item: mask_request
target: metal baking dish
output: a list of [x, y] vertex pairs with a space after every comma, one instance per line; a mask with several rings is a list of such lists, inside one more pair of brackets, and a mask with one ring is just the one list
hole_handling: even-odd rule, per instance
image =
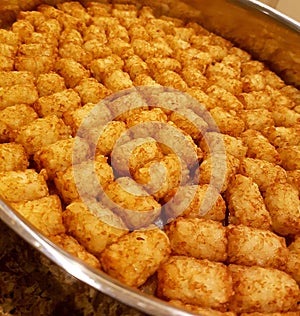
[[[246, 50], [256, 58], [267, 63], [271, 69], [281, 76], [288, 83], [300, 88], [300, 24], [275, 10], [255, 0], [187, 0], [183, 1], [173, 0], [121, 0], [113, 2], [152, 6], [155, 13], [177, 17], [187, 20], [195, 20], [210, 30], [232, 41], [238, 46]], [[92, 269], [74, 257], [68, 254], [55, 245], [33, 228], [33, 226], [16, 213], [4, 202], [0, 200], [0, 219], [30, 244], [70, 274], [94, 288], [126, 304], [146, 312], [151, 315], [173, 316], [184, 316], [192, 314], [177, 309], [153, 297], [131, 288], [127, 287], [100, 271]], [[9, 1], [3, 0], [0, 5], [0, 26], [5, 27], [15, 19], [19, 9], [32, 9], [29, 5], [25, 5], [25, 1], [19, 8], [20, 1]], [[42, 1], [38, 0], [29, 2], [37, 4], [42, 2], [54, 4], [63, 1]]]

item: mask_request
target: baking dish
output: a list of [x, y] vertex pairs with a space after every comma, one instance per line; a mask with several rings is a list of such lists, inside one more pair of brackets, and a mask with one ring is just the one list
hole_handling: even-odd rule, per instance
[[[294, 21], [270, 8], [255, 1], [228, 1], [222, 0], [208, 1], [194, 1], [189, 2], [155, 1], [143, 1], [136, 3], [132, 1], [125, 2], [140, 5], [146, 4], [154, 7], [156, 13], [198, 21], [210, 30], [215, 32], [231, 40], [242, 48], [252, 53], [254, 57], [266, 62], [288, 83], [300, 87], [300, 62], [299, 58], [300, 46], [300, 25]], [[153, 315], [189, 315], [155, 299], [118, 283], [102, 273], [88, 267], [64, 252], [41, 235], [28, 223], [10, 209], [5, 203], [1, 202], [1, 219], [33, 246], [38, 249], [64, 269], [79, 279], [93, 287], [125, 303]], [[11, 12], [10, 19], [14, 16], [17, 10], [15, 7]]]

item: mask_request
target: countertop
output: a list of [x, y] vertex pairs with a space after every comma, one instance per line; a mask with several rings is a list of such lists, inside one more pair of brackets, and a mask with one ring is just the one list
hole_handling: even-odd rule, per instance
[[79, 281], [65, 272], [28, 244], [11, 230], [4, 223], [0, 221], [0, 316], [51, 316], [122, 316], [146, 316], [146, 315], [114, 300]]

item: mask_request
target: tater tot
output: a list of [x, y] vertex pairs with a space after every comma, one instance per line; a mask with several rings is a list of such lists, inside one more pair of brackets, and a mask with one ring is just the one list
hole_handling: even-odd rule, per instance
[[157, 295], [162, 298], [170, 300], [180, 300], [187, 304], [192, 304], [207, 308], [214, 308], [222, 311], [226, 310], [230, 298], [233, 294], [231, 278], [226, 266], [221, 263], [216, 263], [205, 260], [199, 260], [192, 257], [175, 256], [171, 256], [168, 261], [162, 264], [157, 271], [158, 275], [158, 284]]
[[245, 176], [252, 178], [254, 182], [258, 185], [259, 189], [263, 192], [269, 187], [272, 187], [273, 183], [279, 182], [283, 183], [287, 181], [286, 180], [287, 175], [285, 170], [279, 166], [273, 163], [268, 162], [263, 160], [249, 158], [245, 158], [241, 160], [240, 169], [240, 173]]
[[6, 72], [13, 71], [14, 69], [14, 59], [9, 57], [3, 56], [0, 55], [0, 71], [4, 71]]
[[288, 256], [288, 248], [287, 250], [285, 239], [276, 235], [276, 234], [270, 231], [249, 227], [242, 225], [235, 226], [230, 224], [227, 228], [228, 246], [228, 262], [236, 264], [250, 266], [254, 265], [264, 267], [269, 267], [282, 270], [285, 269]]
[[204, 153], [204, 156], [207, 157], [212, 153], [220, 153], [225, 152], [237, 158], [242, 158], [246, 156], [247, 151], [247, 147], [245, 146], [240, 138], [236, 138], [229, 135], [215, 132], [206, 133], [204, 138], [202, 138], [199, 144]]
[[194, 67], [198, 69], [203, 73], [204, 73], [208, 65], [212, 63], [212, 57], [208, 52], [204, 52], [194, 48], [185, 48], [187, 49], [179, 50], [177, 53], [177, 58], [181, 63], [183, 67]]
[[166, 233], [169, 237], [173, 254], [178, 255], [182, 255], [194, 257], [198, 259], [207, 259], [211, 261], [217, 261], [224, 262], [227, 257], [227, 245], [226, 228], [220, 223], [215, 221], [196, 218], [186, 218], [180, 217], [166, 226], [165, 229]]
[[5, 43], [12, 46], [17, 47], [18, 43], [18, 38], [17, 34], [16, 34], [10, 30], [1, 29], [0, 32], [0, 43]]
[[27, 169], [24, 171], [8, 171], [0, 173], [0, 194], [3, 198], [5, 200], [9, 202], [21, 202], [35, 200], [49, 195], [48, 189], [46, 181], [47, 177], [45, 171], [38, 173], [32, 169]]
[[79, 63], [70, 58], [61, 58], [60, 60], [56, 62], [55, 67], [55, 69], [59, 75], [61, 75], [65, 80], [66, 86], [69, 88], [73, 88], [78, 85], [81, 80], [85, 78], [88, 78], [90, 75], [89, 71], [87, 70]]
[[171, 191], [186, 183], [188, 176], [188, 171], [186, 167], [180, 160], [177, 156], [173, 154], [169, 154], [158, 160], [150, 162], [140, 167], [138, 167], [134, 173], [133, 177], [138, 183], [143, 184], [145, 190], [158, 200], [164, 197]]
[[72, 59], [86, 67], [90, 67], [89, 66], [93, 59], [93, 55], [92, 51], [89, 51], [85, 45], [81, 46], [77, 44], [71, 43], [64, 43], [66, 44], [62, 44], [59, 48], [59, 53], [60, 57], [65, 58], [72, 58]]
[[7, 130], [7, 134], [2, 136], [4, 141], [14, 140], [16, 136], [17, 130], [31, 123], [38, 118], [38, 116], [31, 106], [24, 104], [19, 104], [12, 106], [10, 106], [1, 111], [0, 112], [0, 121], [5, 125]]
[[65, 234], [61, 234], [59, 235], [52, 236], [51, 235], [50, 240], [67, 252], [83, 261], [88, 265], [96, 269], [101, 269], [101, 265], [98, 259], [94, 256], [88, 252], [86, 250], [76, 239], [71, 236]]
[[80, 127], [81, 134], [85, 134], [89, 131], [96, 127], [100, 127], [107, 123], [107, 122], [111, 121], [111, 114], [109, 109], [105, 105], [101, 104], [96, 105], [92, 103], [88, 103], [81, 107], [75, 110], [67, 111], [63, 114], [63, 119], [66, 125], [71, 126], [73, 136], [75, 136]]
[[29, 165], [28, 157], [26, 152], [23, 146], [19, 144], [13, 143], [2, 143], [4, 144], [0, 144], [0, 172], [11, 171], [25, 171]]
[[152, 75], [156, 75], [159, 73], [160, 73], [164, 72], [168, 70], [176, 72], [179, 72], [181, 69], [181, 64], [176, 59], [172, 58], [151, 57], [147, 59], [146, 62], [150, 71]]
[[270, 215], [265, 205], [257, 184], [250, 178], [246, 177], [241, 174], [236, 175], [226, 193], [226, 199], [228, 204], [229, 212], [229, 220], [231, 224], [241, 224], [255, 228], [270, 229], [272, 223]]
[[78, 94], [72, 89], [68, 89], [63, 91], [55, 93], [51, 95], [45, 96], [40, 98], [34, 103], [33, 107], [40, 117], [46, 117], [50, 115], [55, 115], [60, 119], [66, 111], [71, 110], [75, 110], [81, 106], [81, 100]]
[[7, 86], [9, 87], [0, 88], [0, 110], [2, 110], [10, 106], [16, 105], [17, 104], [26, 104], [30, 105], [37, 101], [38, 97], [38, 93], [36, 88], [34, 85], [30, 85], [16, 84], [18, 85]]
[[300, 145], [300, 126], [298, 125], [293, 126], [295, 127], [284, 127], [266, 128], [263, 132], [263, 133], [275, 147], [293, 146], [297, 146]]
[[239, 159], [229, 154], [219, 153], [213, 153], [204, 160], [200, 165], [199, 172], [200, 172], [199, 179], [199, 184], [208, 184], [210, 183], [220, 190], [222, 192], [226, 191], [232, 178], [236, 173], [238, 169], [239, 165]]
[[[34, 155], [34, 159], [39, 169], [46, 169], [48, 175], [50, 179], [53, 179], [56, 173], [56, 172], [65, 170], [72, 165], [73, 161], [77, 162], [82, 161], [82, 162], [88, 160], [89, 156], [89, 145], [83, 140], [79, 138], [68, 138], [70, 139], [60, 140], [54, 143], [44, 147], [38, 151]], [[76, 150], [79, 146], [81, 150]], [[76, 149], [75, 146], [75, 141], [76, 143]]]
[[113, 38], [115, 39], [110, 39], [110, 40], [108, 44], [110, 49], [111, 49], [112, 53], [117, 55], [121, 57], [122, 59], [126, 59], [130, 56], [134, 55], [134, 53], [133, 49], [129, 43], [123, 40], [118, 38]]
[[114, 54], [104, 58], [99, 58], [95, 60], [90, 64], [90, 68], [92, 73], [96, 79], [100, 82], [103, 82], [104, 78], [115, 70], [120, 69], [124, 66], [124, 62], [119, 56]]
[[169, 70], [166, 71], [160, 74], [155, 74], [155, 80], [161, 85], [174, 88], [175, 89], [177, 89], [181, 91], [186, 91], [188, 88], [188, 86], [185, 81], [181, 78], [179, 74], [173, 71]]
[[20, 21], [17, 21], [12, 24], [11, 31], [18, 36], [18, 40], [21, 42], [24, 42], [26, 38], [30, 36], [34, 31], [34, 26], [29, 22], [31, 21], [22, 20], [18, 20]]
[[286, 170], [291, 170], [289, 171], [296, 170], [300, 170], [300, 146], [284, 146], [286, 147], [279, 148], [278, 151], [280, 155], [281, 160], [281, 164], [284, 168]]
[[106, 87], [114, 92], [121, 91], [133, 87], [133, 83], [131, 80], [129, 75], [125, 72], [119, 69], [120, 70], [116, 70], [111, 73], [104, 78], [104, 82]]
[[299, 314], [300, 313], [296, 311], [294, 312], [283, 312], [267, 313], [261, 313], [257, 312], [251, 313], [243, 313], [239, 315], [242, 316], [298, 316]]
[[104, 271], [127, 285], [134, 287], [138, 287], [144, 284], [149, 277], [154, 274], [159, 267], [168, 257], [170, 253], [170, 246], [168, 238], [164, 232], [156, 228], [149, 227], [148, 229], [136, 231], [119, 238], [119, 240], [106, 248], [101, 255], [101, 263]]
[[[105, 127], [103, 131], [99, 136], [99, 137], [96, 148], [96, 155], [99, 154], [106, 156], [110, 155], [114, 148], [114, 147], [118, 140], [121, 136], [126, 130], [126, 126], [124, 122], [116, 121], [110, 121]], [[97, 133], [99, 133], [98, 130]]]
[[44, 73], [48, 73], [54, 70], [55, 61], [55, 57], [53, 56], [37, 56], [33, 57], [23, 56], [17, 56], [15, 60], [15, 69], [19, 71], [28, 71], [33, 73], [36, 77]]
[[287, 171], [287, 179], [288, 183], [292, 184], [300, 193], [300, 170], [294, 170], [292, 171]]
[[292, 127], [293, 126], [300, 123], [300, 114], [284, 106], [279, 105], [272, 108], [272, 116], [274, 120], [276, 126]]
[[165, 213], [169, 221], [176, 218], [178, 216], [182, 216], [188, 218], [202, 218], [208, 220], [223, 221], [225, 218], [226, 206], [225, 202], [220, 194], [213, 186], [207, 184], [205, 185], [190, 185], [179, 187], [177, 192], [171, 200], [166, 204], [165, 209]]
[[65, 228], [63, 224], [62, 215], [62, 209], [61, 202], [58, 196], [54, 195], [43, 197], [36, 199], [32, 201], [21, 201], [18, 203], [12, 203], [12, 207], [25, 218], [34, 226], [47, 236], [47, 237], [52, 236], [59, 234], [65, 233]]
[[271, 145], [267, 138], [262, 135], [259, 131], [249, 129], [242, 133], [241, 137], [244, 143], [248, 148], [247, 155], [247, 157], [251, 158], [264, 160], [269, 162], [279, 164], [281, 159], [279, 154], [273, 145]]
[[208, 124], [199, 116], [192, 110], [190, 109], [183, 108], [179, 108], [172, 113], [169, 118], [175, 125], [196, 140], [202, 137], [205, 132], [208, 128]]
[[95, 161], [89, 160], [71, 166], [64, 171], [58, 171], [54, 179], [57, 190], [64, 201], [64, 202], [68, 204], [76, 200], [89, 198], [94, 199], [100, 197], [103, 193], [104, 186], [113, 181], [114, 177], [111, 166], [107, 162], [107, 158], [103, 156], [99, 155], [95, 157]]
[[33, 86], [35, 82], [35, 79], [32, 73], [25, 71], [0, 71], [0, 86], [3, 87], [8, 87], [16, 85], [24, 85]]
[[298, 285], [300, 284], [300, 252], [290, 251], [288, 255], [287, 261], [286, 264], [286, 272], [291, 275]]
[[287, 108], [290, 109], [294, 108], [295, 104], [290, 98], [280, 92], [280, 90], [272, 88], [271, 86], [267, 85], [266, 87], [266, 91], [270, 96], [272, 100], [273, 106], [274, 107], [282, 107], [282, 106]]
[[37, 79], [37, 80], [36, 84], [39, 95], [39, 97], [43, 97], [51, 95], [58, 92], [61, 92], [66, 89], [64, 78], [53, 72], [54, 73], [41, 74]]
[[265, 203], [268, 210], [271, 216], [272, 220], [272, 226], [275, 232], [285, 236], [292, 234], [300, 234], [300, 211], [299, 213], [300, 205], [299, 194], [298, 190], [291, 185], [287, 183], [283, 183], [275, 182], [272, 186], [268, 187], [264, 195]]
[[204, 89], [207, 87], [208, 83], [207, 84], [207, 79], [198, 68], [194, 67], [189, 67], [187, 66], [182, 69], [181, 73], [183, 80], [187, 83], [189, 87], [198, 87], [202, 89]]
[[63, 121], [55, 116], [53, 115], [44, 118], [40, 118], [35, 120], [29, 124], [20, 128], [17, 132], [17, 135], [15, 141], [21, 144], [25, 147], [26, 151], [29, 155], [33, 154], [44, 146], [51, 144], [59, 140], [69, 138], [71, 134], [71, 131], [69, 127], [65, 125]]
[[[117, 241], [119, 237], [127, 233], [128, 231], [122, 220], [111, 211], [95, 201], [87, 204], [80, 202], [74, 202], [67, 206], [67, 207], [63, 214], [63, 219], [67, 232], [75, 238], [90, 252], [98, 257], [103, 250], [110, 244]], [[93, 230], [89, 228], [93, 226]]]
[[93, 78], [88, 78], [81, 80], [74, 90], [80, 95], [82, 104], [92, 103], [96, 104], [106, 97], [110, 95], [112, 92], [103, 85]]
[[160, 86], [151, 76], [144, 74], [139, 74], [141, 75], [137, 75], [134, 80], [134, 85], [137, 86]]
[[273, 105], [272, 99], [268, 94], [267, 92], [263, 91], [253, 91], [249, 93], [241, 93], [241, 94], [237, 96], [241, 103], [243, 103], [245, 111], [246, 110], [257, 110], [270, 109]]
[[273, 116], [272, 118], [272, 113], [266, 109], [253, 109], [249, 110], [245, 110], [240, 112], [240, 115], [243, 120], [245, 124], [246, 129], [250, 129], [255, 130], [262, 132], [266, 127], [271, 127], [275, 126], [274, 123]]
[[266, 85], [266, 81], [263, 75], [264, 74], [257, 73], [253, 74], [245, 75], [245, 76], [241, 78], [241, 80], [243, 84], [243, 91], [246, 92], [260, 91], [265, 89]]
[[184, 310], [193, 314], [193, 315], [210, 316], [235, 316], [237, 315], [233, 312], [221, 312], [213, 309], [200, 307], [200, 306], [190, 304], [186, 304], [184, 303], [179, 300], [170, 300], [169, 303], [170, 304], [177, 308]]
[[103, 203], [116, 212], [124, 221], [130, 229], [137, 229], [151, 225], [161, 213], [161, 205], [139, 185], [131, 178], [121, 177], [107, 185], [105, 189], [105, 195], [103, 199]]
[[300, 92], [296, 87], [289, 85], [283, 86], [280, 90], [281, 93], [293, 101], [295, 105], [296, 106], [300, 105]]
[[80, 19], [82, 21], [87, 24], [90, 23], [91, 17], [86, 11], [86, 10], [80, 3], [76, 2], [67, 2], [63, 3], [59, 3], [57, 4], [57, 8], [68, 14]]
[[147, 63], [143, 61], [140, 57], [136, 55], [131, 55], [133, 56], [129, 56], [125, 61], [124, 69], [130, 76], [131, 80], [135, 80], [137, 76], [144, 74], [147, 75], [148, 73], [149, 72]]
[[233, 286], [234, 294], [229, 305], [230, 310], [233, 310], [239, 313], [246, 312], [260, 312], [264, 313], [273, 312], [284, 312], [296, 308], [299, 295], [299, 289], [295, 281], [287, 273], [271, 268], [264, 268], [255, 266], [249, 267], [234, 265], [229, 265], [229, 270], [233, 280]]
[[248, 75], [252, 75], [256, 73], [258, 73], [264, 70], [265, 68], [265, 64], [259, 61], [254, 60], [250, 60], [250, 61], [245, 62], [241, 64], [241, 75], [244, 76]]
[[130, 141], [123, 144], [117, 144], [112, 153], [112, 165], [119, 175], [124, 176], [134, 172], [139, 168], [152, 161], [154, 161], [162, 157], [162, 151], [157, 143], [154, 138], [148, 137], [146, 138], [138, 138]]
[[222, 133], [235, 137], [239, 136], [244, 130], [245, 129], [245, 125], [242, 119], [237, 115], [236, 111], [232, 110], [228, 112], [223, 109], [224, 108], [218, 107], [214, 107], [210, 112], [215, 124], [216, 124], [216, 128]]

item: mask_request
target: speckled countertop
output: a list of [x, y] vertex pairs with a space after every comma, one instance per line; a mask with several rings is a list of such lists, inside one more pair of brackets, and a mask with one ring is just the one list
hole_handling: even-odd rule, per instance
[[141, 316], [146, 316], [146, 315], [114, 300], [77, 280], [65, 272], [28, 244], [11, 230], [4, 223], [0, 221], [0, 316], [4, 315], [29, 316], [44, 316], [53, 315], [62, 316], [66, 315], [71, 316]]

